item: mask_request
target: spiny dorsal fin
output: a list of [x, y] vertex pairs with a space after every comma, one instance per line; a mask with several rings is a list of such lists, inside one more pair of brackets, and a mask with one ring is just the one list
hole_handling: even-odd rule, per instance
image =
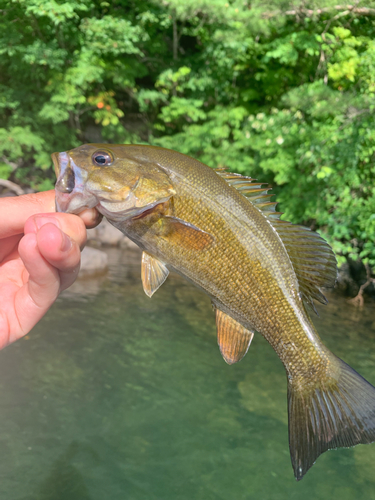
[[217, 341], [222, 355], [225, 361], [229, 364], [233, 364], [239, 361], [244, 357], [248, 350], [253, 337], [254, 333], [248, 330], [235, 320], [220, 310], [216, 308]]
[[230, 172], [225, 167], [215, 168], [215, 172], [227, 181], [230, 185], [234, 187], [258, 208], [263, 211], [265, 215], [271, 219], [277, 220], [281, 216], [281, 212], [276, 212], [275, 209], [277, 202], [273, 202], [269, 199], [274, 195], [267, 192], [272, 188], [266, 183], [260, 183], [250, 177]]
[[281, 212], [276, 212], [275, 207], [277, 203], [269, 200], [273, 195], [268, 193], [270, 187], [258, 182], [254, 179], [230, 172], [225, 168], [219, 168], [214, 170], [231, 185], [238, 190], [267, 217], [283, 243], [294, 268], [299, 283], [301, 295], [304, 301], [312, 307], [315, 312], [314, 299], [325, 305], [327, 300], [320, 290], [320, 287], [334, 287], [337, 277], [337, 262], [334, 254], [330, 246], [319, 234], [312, 231], [308, 228], [280, 220]]

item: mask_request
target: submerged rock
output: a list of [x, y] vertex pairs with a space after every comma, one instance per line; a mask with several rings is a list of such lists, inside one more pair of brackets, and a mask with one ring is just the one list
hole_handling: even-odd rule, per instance
[[102, 273], [106, 271], [108, 267], [108, 257], [106, 253], [97, 249], [89, 247], [85, 247], [81, 255], [81, 261], [80, 276], [84, 276], [98, 274]]

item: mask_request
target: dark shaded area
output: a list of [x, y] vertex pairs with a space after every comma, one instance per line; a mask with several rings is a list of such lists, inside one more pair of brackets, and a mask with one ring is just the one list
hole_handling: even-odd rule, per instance
[[71, 500], [90, 500], [90, 496], [83, 476], [77, 469], [74, 464], [74, 460], [77, 459], [80, 451], [80, 446], [78, 442], [72, 442], [69, 446], [64, 454], [53, 464], [49, 475], [43, 483], [39, 493], [35, 496], [35, 500], [62, 500], [68, 498]]

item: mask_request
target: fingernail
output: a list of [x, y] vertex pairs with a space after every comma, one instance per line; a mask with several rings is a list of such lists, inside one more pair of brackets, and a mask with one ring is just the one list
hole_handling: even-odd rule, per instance
[[41, 216], [36, 216], [34, 219], [37, 229], [39, 229], [43, 226], [48, 223], [51, 223], [60, 228], [60, 225], [57, 219], [53, 217]]
[[63, 239], [62, 237], [61, 250], [62, 252], [66, 252], [71, 249], [72, 243], [70, 237], [63, 232], [62, 231]]

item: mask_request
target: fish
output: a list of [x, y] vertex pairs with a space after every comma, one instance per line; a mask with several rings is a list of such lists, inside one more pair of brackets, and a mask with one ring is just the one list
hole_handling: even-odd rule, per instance
[[208, 295], [215, 311], [218, 345], [224, 359], [229, 365], [240, 361], [248, 351], [255, 333], [262, 334], [277, 354], [286, 369], [288, 390], [287, 394], [289, 445], [292, 465], [296, 479], [300, 481], [320, 455], [327, 450], [374, 442], [375, 438], [375, 388], [323, 344], [311, 320], [310, 314], [315, 310], [315, 302], [328, 303], [320, 288], [334, 286], [337, 278], [337, 262], [331, 247], [319, 234], [305, 227], [282, 220], [266, 184], [249, 177], [234, 173], [225, 168], [212, 168], [195, 159], [175, 151], [153, 146], [135, 145], [86, 144], [69, 151], [51, 154], [57, 177], [55, 189], [57, 211], [77, 214], [87, 208], [95, 208], [142, 249], [141, 277], [145, 293], [151, 297], [166, 280], [170, 271], [177, 272]]

